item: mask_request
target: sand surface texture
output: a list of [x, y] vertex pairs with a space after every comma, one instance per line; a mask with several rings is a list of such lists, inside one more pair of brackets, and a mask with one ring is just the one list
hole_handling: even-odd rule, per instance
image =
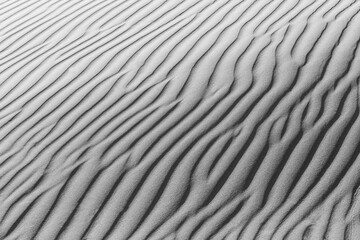
[[360, 54], [360, 0], [0, 0], [0, 239], [7, 240], [124, 240], [161, 239], [172, 240], [239, 239], [243, 240], [360, 239], [360, 129], [359, 106]]

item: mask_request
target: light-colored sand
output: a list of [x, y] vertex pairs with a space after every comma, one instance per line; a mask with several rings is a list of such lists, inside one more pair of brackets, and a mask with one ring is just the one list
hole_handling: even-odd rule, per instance
[[78, 240], [123, 239], [244, 239], [273, 240], [288, 239], [360, 239], [360, 154], [359, 84], [360, 76], [360, 0], [129, 0], [2, 0], [0, 4], [0, 239]]

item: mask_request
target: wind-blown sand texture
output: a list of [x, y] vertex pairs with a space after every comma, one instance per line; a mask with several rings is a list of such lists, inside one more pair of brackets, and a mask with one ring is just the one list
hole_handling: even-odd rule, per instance
[[359, 84], [360, 74], [360, 0], [58, 0], [1, 0], [0, 5], [0, 239], [78, 240], [125, 239], [137, 240], [144, 239], [228, 239], [288, 240], [307, 239], [360, 239], [360, 154]]

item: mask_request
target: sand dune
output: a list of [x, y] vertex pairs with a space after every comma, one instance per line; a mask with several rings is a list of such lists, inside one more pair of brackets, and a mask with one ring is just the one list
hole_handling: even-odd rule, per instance
[[2, 0], [0, 4], [0, 239], [78, 240], [123, 239], [244, 239], [273, 240], [288, 239], [360, 239], [360, 234], [360, 138], [359, 99], [360, 61], [360, 1], [354, 0], [137, 0], [90, 0]]

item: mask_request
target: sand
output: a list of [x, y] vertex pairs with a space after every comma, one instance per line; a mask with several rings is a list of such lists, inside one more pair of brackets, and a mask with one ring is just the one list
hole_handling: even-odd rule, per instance
[[0, 239], [75, 240], [207, 239], [282, 240], [314, 239], [355, 240], [360, 239], [360, 121], [359, 117], [360, 45], [360, 0], [147, 0], [1, 0], [0, 5]]

